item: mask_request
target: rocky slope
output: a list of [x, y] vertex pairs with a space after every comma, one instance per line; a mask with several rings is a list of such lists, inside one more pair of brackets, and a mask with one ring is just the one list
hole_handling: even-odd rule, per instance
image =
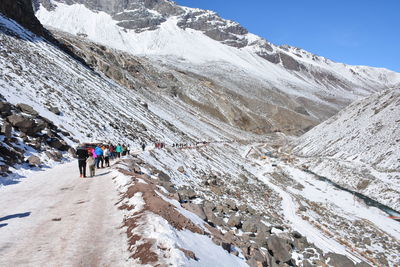
[[39, 20], [35, 16], [31, 0], [3, 0], [0, 6], [0, 12], [10, 18], [16, 21], [23, 26], [33, 32], [39, 35], [43, 35], [45, 31]]
[[[47, 157], [46, 151], [57, 153], [48, 143], [51, 134], [63, 145], [75, 146], [78, 141], [101, 140], [131, 144], [133, 151], [143, 139], [149, 144], [159, 140], [166, 142], [168, 148], [161, 150], [150, 150], [133, 157], [127, 157], [115, 166], [119, 171], [114, 177], [120, 184], [121, 200], [118, 204], [125, 216], [123, 228], [129, 240], [129, 251], [138, 264], [171, 264], [177, 266], [234, 266], [238, 265], [263, 266], [310, 266], [314, 265], [343, 266], [368, 266], [365, 262], [379, 266], [392, 265], [398, 263], [399, 237], [398, 224], [380, 210], [370, 209], [346, 192], [341, 192], [317, 180], [297, 167], [294, 159], [282, 153], [280, 148], [287, 140], [281, 135], [255, 135], [237, 128], [215, 115], [215, 111], [203, 112], [208, 108], [183, 101], [189, 96], [200, 101], [203, 94], [189, 94], [189, 90], [213, 89], [209, 96], [218, 93], [230, 83], [225, 81], [223, 86], [215, 84], [206, 68], [201, 76], [189, 64], [184, 68], [171, 68], [168, 60], [138, 57], [62, 33], [57, 33], [61, 40], [93, 68], [83, 65], [52, 44], [26, 30], [10, 19], [0, 16], [0, 85], [3, 103], [14, 113], [35, 128], [15, 124], [11, 132], [4, 130], [1, 135], [2, 146], [7, 145], [5, 138], [14, 139], [13, 147], [24, 146], [24, 151], [20, 151], [21, 159], [35, 154], [49, 166], [56, 160]], [[201, 140], [211, 141], [205, 146], [190, 146], [186, 149], [177, 149], [167, 144], [180, 142], [192, 143]], [[26, 165], [16, 161], [9, 170], [23, 176]], [[9, 112], [1, 121], [3, 126], [14, 121]], [[22, 176], [8, 176], [7, 178], [17, 183]], [[36, 128], [46, 120], [50, 121], [45, 128]], [[225, 101], [231, 106], [232, 97], [224, 97]], [[263, 159], [266, 154], [275, 156]]]
[[400, 212], [400, 172], [400, 141], [399, 137], [400, 131], [400, 88], [395, 88], [382, 91], [352, 104], [348, 107], [322, 124], [316, 127], [296, 141], [295, 153], [301, 156], [313, 171], [351, 189], [369, 196], [391, 207]]
[[[220, 120], [245, 130], [260, 133], [266, 133], [278, 130], [291, 134], [300, 134], [333, 115], [339, 110], [356, 99], [400, 83], [400, 75], [387, 70], [360, 66], [350, 66], [334, 62], [300, 49], [288, 46], [276, 46], [263, 39], [252, 34], [235, 22], [222, 19], [215, 12], [183, 7], [169, 1], [101, 1], [83, 1], [38, 1], [36, 14], [46, 27], [54, 28], [134, 55], [144, 56], [154, 65], [173, 72], [177, 71], [199, 76], [207, 82], [202, 88], [181, 83], [174, 84], [175, 90], [184, 91], [183, 102], [197, 109], [201, 113], [213, 111], [211, 115]], [[80, 41], [69, 36], [68, 39], [77, 46], [81, 46]], [[116, 80], [126, 80], [124, 76]], [[113, 64], [113, 68], [122, 68]], [[93, 54], [86, 49], [86, 54]]]

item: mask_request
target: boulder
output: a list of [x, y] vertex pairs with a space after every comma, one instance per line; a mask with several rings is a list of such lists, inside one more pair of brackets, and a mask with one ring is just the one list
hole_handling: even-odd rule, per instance
[[8, 122], [12, 124], [11, 125], [22, 130], [23, 129], [29, 129], [33, 127], [34, 125], [34, 120], [31, 119], [23, 116], [14, 114], [7, 117]]
[[251, 216], [251, 217], [247, 219], [243, 222], [242, 229], [245, 232], [253, 232], [253, 233], [257, 231], [257, 226], [260, 222], [260, 217], [258, 216]]
[[171, 181], [171, 178], [164, 172], [160, 171], [158, 174], [158, 177], [160, 181], [169, 182]]
[[234, 214], [232, 215], [231, 215], [227, 223], [228, 226], [231, 227], [235, 227], [239, 229], [242, 225], [241, 220], [241, 216], [239, 215]]
[[267, 245], [269, 250], [273, 252], [273, 257], [277, 260], [281, 262], [288, 262], [291, 258], [291, 247], [288, 241], [288, 240], [277, 237], [279, 236], [273, 235], [267, 239]]
[[47, 123], [45, 121], [41, 120], [36, 120], [36, 122], [31, 132], [35, 134], [36, 133], [40, 132], [46, 128], [47, 127]]
[[186, 202], [192, 199], [196, 198], [197, 195], [196, 194], [194, 190], [188, 189], [180, 189], [182, 190], [178, 190], [179, 198], [180, 196], [180, 201], [181, 203]]
[[61, 112], [58, 107], [56, 107], [50, 106], [48, 109], [49, 111], [57, 115], [60, 115], [61, 113]]
[[[45, 152], [45, 153], [49, 159], [53, 160], [58, 162], [61, 161], [62, 156], [61, 152], [60, 154], [54, 152], [46, 151]], [[60, 155], [61, 153], [61, 157]]]
[[291, 233], [291, 235], [293, 238], [293, 244], [296, 248], [300, 250], [304, 250], [307, 247], [309, 247], [309, 244], [306, 238], [307, 237], [304, 237], [299, 233], [296, 231], [295, 231]]
[[56, 149], [60, 149], [64, 146], [63, 145], [59, 139], [55, 138], [50, 138], [47, 140], [47, 144], [51, 147]]
[[0, 113], [5, 116], [11, 115], [11, 104], [7, 102], [0, 102]]
[[212, 210], [208, 207], [204, 207], [204, 214], [205, 212], [207, 222], [211, 223], [212, 224], [221, 226], [225, 224], [222, 218], [216, 216]]
[[177, 170], [182, 173], [185, 173], [185, 170], [183, 166], [180, 166]]
[[207, 218], [206, 216], [202, 205], [200, 205], [192, 203], [184, 203], [183, 202], [182, 207], [191, 212], [195, 214], [201, 218], [202, 220], [206, 220]]
[[268, 258], [268, 256], [264, 256], [259, 250], [255, 250], [252, 254], [251, 258], [247, 261], [247, 264], [252, 267], [263, 267], [272, 266], [271, 263], [271, 259]]
[[238, 210], [237, 206], [235, 201], [231, 199], [229, 199], [225, 201], [225, 203], [231, 210], [236, 211]]
[[30, 165], [35, 166], [39, 166], [41, 163], [41, 161], [39, 157], [33, 155], [31, 156], [27, 159], [27, 161], [29, 164]]
[[12, 128], [11, 124], [7, 122], [4, 122], [1, 128], [1, 133], [5, 135], [6, 140], [7, 140], [11, 138]]
[[21, 103], [16, 105], [21, 111], [30, 115], [37, 116], [40, 114], [30, 106], [26, 104]]
[[335, 267], [354, 267], [355, 265], [350, 259], [345, 256], [344, 255], [330, 252], [326, 255], [325, 256], [328, 260], [329, 258], [328, 263], [329, 265]]

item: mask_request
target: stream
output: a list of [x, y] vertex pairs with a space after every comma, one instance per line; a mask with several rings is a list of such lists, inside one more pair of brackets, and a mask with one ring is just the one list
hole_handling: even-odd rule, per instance
[[304, 171], [315, 176], [316, 177], [320, 180], [328, 183], [339, 189], [347, 192], [352, 194], [358, 198], [364, 201], [364, 203], [368, 206], [375, 207], [381, 210], [390, 216], [393, 216], [400, 217], [400, 212], [397, 211], [387, 206], [382, 204], [377, 201], [366, 196], [362, 194], [344, 187], [334, 182], [328, 178], [319, 175], [309, 170], [303, 169], [303, 171]]

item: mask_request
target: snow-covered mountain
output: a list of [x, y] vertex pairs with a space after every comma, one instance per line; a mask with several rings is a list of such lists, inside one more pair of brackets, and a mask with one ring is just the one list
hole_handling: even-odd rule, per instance
[[237, 23], [220, 18], [215, 12], [179, 6], [173, 2], [164, 0], [150, 1], [131, 0], [127, 1], [55, 1], [44, 0], [36, 2], [36, 15], [46, 27], [71, 34], [136, 56], [145, 57], [155, 65], [160, 65], [166, 69], [188, 72], [207, 78], [212, 85], [205, 85], [201, 90], [197, 87], [178, 84], [177, 89], [183, 92], [180, 99], [184, 102], [196, 107], [202, 114], [211, 108], [215, 111], [213, 115], [223, 121], [245, 130], [260, 133], [266, 133], [280, 130], [290, 134], [301, 134], [320, 122], [328, 118], [353, 101], [374, 92], [391, 87], [400, 83], [400, 74], [388, 70], [361, 66], [351, 66], [335, 62], [300, 49], [288, 46], [277, 46], [249, 32]]
[[382, 91], [354, 103], [328, 120], [314, 128], [296, 141], [295, 153], [302, 156], [312, 170], [320, 175], [328, 178], [343, 186], [371, 197], [376, 200], [389, 206], [398, 211], [400, 211], [400, 88], [395, 88]]
[[[101, 11], [111, 9], [117, 13], [128, 9], [137, 17], [144, 12], [142, 26], [136, 26], [141, 20], [137, 18], [114, 20], [133, 29], [126, 32], [132, 36], [149, 37], [156, 49], [153, 55], [138, 56], [125, 49], [117, 49], [88, 38], [55, 30], [52, 36], [37, 36], [15, 22], [34, 21], [34, 17], [14, 17], [14, 21], [0, 14], [0, 153], [0, 169], [3, 173], [5, 150], [17, 151], [21, 162], [6, 162], [14, 174], [0, 178], [0, 183], [8, 179], [12, 185], [1, 188], [0, 217], [2, 255], [0, 265], [8, 266], [14, 263], [55, 265], [94, 262], [108, 265], [237, 266], [370, 266], [390, 266], [399, 263], [400, 235], [397, 222], [388, 218], [384, 210], [369, 207], [362, 199], [317, 179], [296, 164], [303, 161], [285, 153], [286, 136], [281, 134], [259, 135], [250, 133], [270, 121], [269, 131], [287, 125], [299, 130], [316, 123], [321, 118], [305, 114], [312, 109], [322, 117], [329, 104], [331, 113], [351, 99], [395, 83], [398, 75], [388, 71], [364, 68], [371, 71], [358, 81], [382, 74], [388, 83], [371, 81], [377, 88], [364, 87], [363, 91], [352, 94], [337, 85], [315, 87], [316, 80], [302, 78], [308, 70], [290, 70], [281, 62], [275, 64], [250, 51], [250, 45], [245, 45], [232, 37], [217, 41], [204, 34], [208, 29], [189, 30], [197, 25], [188, 16], [184, 30], [178, 24], [168, 24], [171, 19], [184, 19], [182, 11], [195, 12], [166, 1], [87, 1], [91, 11], [82, 5], [66, 5], [51, 1], [42, 1], [49, 11], [36, 3], [36, 8], [50, 16], [61, 7], [70, 16], [72, 7], [76, 12], [76, 19], [82, 19], [82, 12], [87, 12], [86, 20], [97, 19], [100, 25], [112, 16]], [[135, 156], [125, 157], [93, 179], [77, 179], [76, 161], [50, 169], [57, 164], [53, 154], [63, 161], [73, 160], [67, 152], [52, 147], [55, 138], [63, 146], [76, 146], [78, 142], [100, 140], [130, 144]], [[168, 36], [161, 33], [170, 25], [173, 33], [192, 37], [222, 51], [213, 62], [206, 58], [208, 52], [198, 53], [199, 61], [189, 52], [182, 61], [174, 51], [160, 50]], [[346, 95], [321, 102], [328, 88]], [[39, 168], [32, 168], [23, 163], [29, 156], [38, 156]], [[320, 105], [299, 105], [295, 96], [303, 93], [307, 96], [302, 100]], [[13, 8], [1, 12], [6, 15], [24, 1], [5, 0]], [[140, 140], [148, 142], [148, 150], [141, 153], [137, 151]], [[94, 254], [91, 248], [93, 238], [89, 235], [96, 235], [97, 252], [103, 256]], [[156, 140], [167, 143], [166, 149], [153, 149]], [[98, 224], [96, 213], [106, 208], [106, 212]], [[177, 149], [171, 143], [189, 143], [184, 149]], [[120, 248], [120, 252], [110, 258], [103, 251], [114, 252]], [[242, 65], [234, 61], [239, 58], [252, 64]], [[200, 19], [211, 12], [198, 10]], [[284, 79], [293, 80], [294, 88], [284, 83]], [[210, 141], [205, 145], [191, 145], [202, 140]], [[299, 88], [299, 79], [310, 87]], [[113, 30], [124, 28], [110, 24]], [[267, 87], [275, 82], [281, 87]], [[25, 2], [24, 8], [29, 9], [31, 3]], [[29, 216], [20, 220], [15, 216]], [[160, 42], [153, 38], [158, 33]]]

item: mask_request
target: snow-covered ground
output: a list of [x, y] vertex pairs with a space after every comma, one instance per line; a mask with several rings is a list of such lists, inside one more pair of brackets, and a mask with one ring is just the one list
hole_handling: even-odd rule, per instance
[[400, 131], [400, 88], [393, 88], [373, 95], [354, 103], [336, 115], [310, 131], [295, 142], [296, 146], [293, 151], [302, 158], [302, 162], [314, 172], [331, 180], [345, 187], [368, 196], [400, 212], [400, 141], [399, 137]]
[[124, 215], [115, 205], [119, 200], [117, 185], [113, 181], [113, 173], [108, 168], [97, 171], [97, 177], [83, 179], [79, 177], [77, 162], [75, 159], [68, 163], [60, 165], [50, 169], [39, 171], [32, 171], [21, 183], [0, 188], [0, 247], [1, 253], [0, 266], [131, 266], [127, 249], [127, 237], [122, 226]]

